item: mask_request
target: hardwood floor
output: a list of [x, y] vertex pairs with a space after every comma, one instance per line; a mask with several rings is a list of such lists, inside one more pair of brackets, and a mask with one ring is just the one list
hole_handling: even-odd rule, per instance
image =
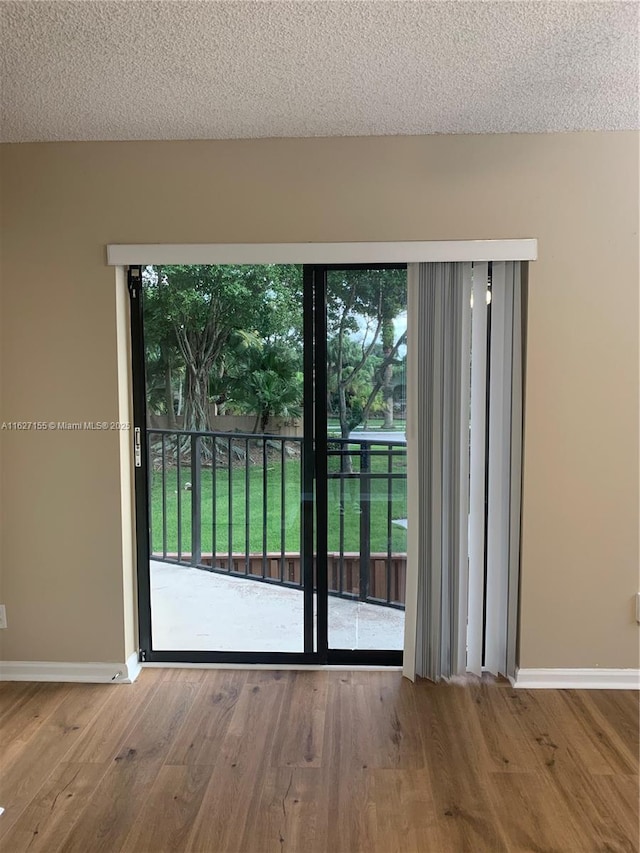
[[0, 804], [6, 808], [0, 819], [0, 849], [3, 853], [71, 851], [85, 853], [191, 851], [239, 853], [430, 853], [503, 851], [638, 851], [638, 781], [639, 713], [637, 692], [513, 690], [508, 684], [487, 680], [461, 685], [411, 684], [395, 672], [283, 672], [186, 669], [146, 669], [133, 686], [6, 683], [0, 685]]

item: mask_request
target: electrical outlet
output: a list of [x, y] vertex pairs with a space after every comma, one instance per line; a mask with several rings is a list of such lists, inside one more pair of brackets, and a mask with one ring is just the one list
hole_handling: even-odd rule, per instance
[[6, 608], [3, 603], [0, 607], [0, 629], [6, 629], [7, 625]]

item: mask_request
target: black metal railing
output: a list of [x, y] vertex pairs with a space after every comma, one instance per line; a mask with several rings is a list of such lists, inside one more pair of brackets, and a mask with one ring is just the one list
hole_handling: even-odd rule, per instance
[[[405, 528], [400, 526], [394, 529], [394, 515], [399, 514], [406, 520], [406, 445], [404, 441], [376, 440], [357, 440], [351, 437], [347, 439], [331, 438], [327, 444], [327, 464], [329, 484], [329, 527], [338, 533], [338, 548], [335, 554], [329, 547], [329, 590], [340, 596], [394, 606], [405, 606], [406, 545], [403, 541], [400, 548], [393, 549], [394, 538], [406, 540]], [[358, 550], [356, 554], [345, 549], [345, 530], [351, 500], [352, 510], [359, 518]], [[353, 570], [356, 564], [358, 571], [355, 577]]]
[[[150, 493], [150, 538], [152, 559], [292, 587], [301, 587], [303, 576], [301, 560], [302, 437], [295, 436], [148, 429]], [[333, 595], [404, 608], [406, 560], [405, 532], [400, 517], [406, 515], [406, 447], [402, 441], [329, 438], [327, 456], [329, 487], [329, 592]]]

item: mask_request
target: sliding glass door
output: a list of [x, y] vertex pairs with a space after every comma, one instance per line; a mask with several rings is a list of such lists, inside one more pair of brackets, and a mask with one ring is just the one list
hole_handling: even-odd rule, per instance
[[140, 639], [142, 659], [162, 661], [281, 662], [401, 662], [406, 554], [406, 446], [405, 441], [406, 269], [401, 267], [345, 267], [276, 265], [132, 267], [129, 274], [134, 378]]
[[400, 663], [404, 638], [404, 589], [406, 565], [406, 303], [407, 287], [405, 266], [314, 266], [310, 271], [315, 293], [315, 447], [318, 575], [326, 578], [327, 628], [327, 654], [329, 662], [377, 662]]

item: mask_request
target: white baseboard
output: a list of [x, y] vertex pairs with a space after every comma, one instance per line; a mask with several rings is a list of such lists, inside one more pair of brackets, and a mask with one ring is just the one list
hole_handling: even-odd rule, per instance
[[569, 669], [565, 668], [519, 668], [515, 678], [511, 680], [514, 687], [530, 689], [544, 688], [559, 689], [593, 689], [626, 690], [640, 690], [640, 669], [598, 668]]
[[133, 653], [125, 663], [81, 662], [19, 661], [6, 661], [0, 662], [0, 681], [66, 682], [107, 683], [131, 684], [137, 677], [141, 670], [137, 654]]
[[[137, 653], [132, 653], [125, 663], [24, 661], [10, 661], [0, 662], [0, 681], [67, 682], [130, 684], [138, 677], [142, 667], [246, 669], [370, 670], [397, 671], [399, 667], [341, 666], [309, 665], [268, 665], [151, 663], [139, 664]], [[531, 689], [593, 689], [640, 690], [640, 669], [594, 668], [573, 669], [561, 668], [520, 668], [512, 682], [514, 688]]]

